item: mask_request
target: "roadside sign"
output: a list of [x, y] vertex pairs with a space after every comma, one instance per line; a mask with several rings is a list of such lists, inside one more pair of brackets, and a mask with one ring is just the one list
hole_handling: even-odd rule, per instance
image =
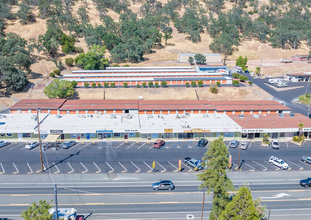
[[183, 161], [179, 160], [178, 163], [178, 170], [181, 171], [181, 162]]
[[229, 164], [228, 168], [230, 169], [232, 165], [232, 156], [230, 154], [229, 159]]
[[153, 161], [152, 164], [152, 169], [155, 169], [155, 161]]

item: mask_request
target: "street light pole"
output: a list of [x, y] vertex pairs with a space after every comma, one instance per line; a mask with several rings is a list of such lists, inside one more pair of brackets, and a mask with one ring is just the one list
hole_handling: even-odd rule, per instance
[[44, 170], [42, 155], [41, 139], [40, 130], [39, 115], [40, 108], [38, 108], [37, 111], [37, 126], [38, 132], [39, 142], [40, 154], [41, 168], [41, 172], [45, 171]]
[[263, 57], [261, 57], [260, 72], [259, 73], [260, 77], [261, 76], [261, 72], [262, 64]]

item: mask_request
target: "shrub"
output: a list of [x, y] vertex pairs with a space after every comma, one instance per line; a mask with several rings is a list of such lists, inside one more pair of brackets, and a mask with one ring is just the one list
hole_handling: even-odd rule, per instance
[[126, 88], [128, 87], [128, 83], [124, 82], [123, 87]]
[[109, 87], [109, 83], [107, 82], [105, 82], [104, 85], [105, 88], [108, 88]]
[[253, 82], [252, 81], [248, 81], [249, 85], [252, 86]]
[[71, 84], [75, 89], [78, 83], [75, 81], [71, 81]]
[[128, 65], [123, 65], [123, 67], [131, 67]]
[[120, 65], [118, 64], [114, 64], [113, 67], [120, 67]]
[[191, 84], [192, 87], [196, 87], [197, 85], [195, 81], [192, 81]]
[[74, 50], [76, 53], [83, 53], [84, 52], [83, 48], [79, 47], [75, 47]]
[[103, 84], [99, 83], [97, 84], [98, 88], [101, 88], [103, 86], [101, 85]]
[[234, 0], [230, 0], [230, 2], [234, 2]]
[[111, 83], [110, 84], [111, 88], [115, 88], [115, 83], [113, 82]]
[[51, 77], [55, 77], [55, 76], [54, 72], [51, 72], [50, 75]]
[[270, 144], [269, 137], [269, 135], [268, 134], [264, 134], [264, 136], [262, 142], [265, 144]]
[[216, 82], [216, 84], [219, 88], [221, 84], [221, 82]]
[[253, 15], [254, 13], [254, 11], [248, 11], [248, 14]]
[[143, 81], [142, 85], [145, 89], [147, 86], [148, 85], [144, 82]]
[[245, 3], [244, 8], [248, 8], [248, 7]]
[[243, 75], [240, 75], [239, 78], [241, 82], [244, 82], [248, 80], [248, 77]]
[[260, 17], [259, 18], [258, 16], [257, 21], [263, 21], [264, 23], [264, 18]]
[[163, 88], [167, 86], [167, 82], [165, 81], [161, 81], [161, 85]]
[[137, 84], [136, 87], [139, 88], [140, 88], [140, 84]]
[[238, 87], [240, 82], [238, 81], [240, 80], [233, 80], [232, 83], [234, 87]]
[[94, 81], [91, 86], [93, 87], [91, 88], [96, 88], [96, 83]]
[[215, 84], [211, 84], [210, 87], [210, 92], [214, 94], [217, 94], [218, 92], [218, 86]]
[[257, 14], [258, 12], [259, 11], [255, 9], [254, 12], [255, 13]]
[[293, 141], [296, 142], [300, 142], [304, 141], [305, 137], [303, 134], [301, 137], [297, 136], [293, 136]]
[[84, 83], [85, 88], [88, 88], [89, 84], [90, 83], [85, 82], [87, 83]]
[[232, 76], [234, 78], [239, 78], [240, 75], [237, 73], [233, 73]]
[[153, 87], [153, 82], [149, 81], [148, 84], [148, 85], [150, 88]]
[[202, 80], [198, 80], [198, 85], [199, 87], [203, 87], [203, 83], [204, 84]]
[[156, 89], [157, 88], [159, 87], [159, 83], [157, 81], [155, 84]]
[[65, 64], [68, 66], [72, 66], [74, 61], [74, 59], [72, 58], [69, 58], [65, 59]]
[[188, 81], [185, 85], [187, 87], [191, 86], [190, 85]]
[[60, 71], [61, 70], [57, 69], [55, 71], [54, 69], [54, 73], [57, 75], [60, 75]]

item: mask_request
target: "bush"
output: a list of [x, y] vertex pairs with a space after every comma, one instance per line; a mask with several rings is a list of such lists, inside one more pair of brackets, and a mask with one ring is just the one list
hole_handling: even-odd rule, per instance
[[71, 84], [75, 89], [78, 83], [75, 81], [71, 81]]
[[233, 80], [232, 83], [234, 87], [238, 87], [240, 82], [238, 81], [240, 80]]
[[128, 65], [123, 65], [123, 67], [131, 67]]
[[149, 81], [148, 84], [149, 88], [153, 87], [153, 82]]
[[55, 77], [55, 76], [54, 72], [51, 72], [50, 75], [51, 77]]
[[79, 47], [75, 47], [74, 50], [74, 52], [79, 53], [83, 53], [84, 52], [83, 48]]
[[163, 88], [167, 86], [167, 82], [165, 81], [161, 81], [161, 87], [163, 87]]
[[91, 88], [96, 88], [96, 83], [94, 81], [91, 86], [93, 87]]
[[142, 85], [145, 89], [147, 86], [148, 85], [144, 82], [143, 81]]
[[90, 83], [85, 82], [87, 83], [84, 83], [85, 88], [88, 88], [89, 84]]
[[243, 75], [240, 75], [239, 78], [241, 82], [244, 82], [248, 80], [248, 77]]
[[239, 78], [240, 75], [237, 73], [233, 73], [232, 76], [234, 78]]
[[198, 85], [199, 87], [203, 87], [203, 83], [204, 84], [202, 80], [198, 80]]
[[120, 65], [118, 64], [114, 64], [113, 67], [120, 67]]
[[111, 88], [115, 88], [115, 83], [113, 82], [111, 83], [110, 84]]
[[159, 83], [157, 81], [155, 84], [156, 89], [157, 88], [159, 87]]
[[303, 134], [301, 137], [297, 136], [293, 136], [293, 141], [296, 142], [300, 142], [304, 141], [305, 137]]
[[221, 84], [221, 82], [216, 82], [216, 84], [219, 88]]
[[74, 61], [74, 59], [72, 58], [69, 58], [65, 59], [65, 64], [68, 66], [72, 66]]
[[270, 144], [269, 138], [269, 135], [268, 134], [264, 134], [263, 140], [261, 141], [265, 144], [269, 144], [268, 145]]
[[101, 88], [103, 86], [101, 85], [103, 84], [99, 83], [97, 84], [98, 88]]
[[196, 87], [197, 85], [195, 81], [192, 81], [191, 84], [192, 87]]
[[136, 87], [139, 88], [140, 88], [140, 84], [137, 84]]
[[254, 13], [254, 11], [248, 11], [248, 14], [253, 15]]
[[124, 82], [123, 87], [126, 88], [128, 87], [128, 83]]
[[217, 94], [218, 92], [218, 86], [215, 84], [211, 84], [210, 87], [210, 92], [214, 94]]
[[249, 85], [252, 86], [253, 82], [252, 81], [248, 81]]
[[57, 69], [55, 71], [54, 69], [54, 73], [57, 75], [60, 75], [60, 71], [61, 70]]
[[245, 3], [244, 8], [248, 8], [248, 7]]
[[254, 12], [255, 13], [257, 14], [258, 12], [259, 11], [255, 9]]
[[264, 18], [260, 17], [259, 18], [258, 16], [257, 21], [263, 21], [264, 23]]
[[108, 88], [109, 87], [109, 83], [107, 82], [105, 82], [104, 85], [105, 88]]
[[188, 81], [185, 85], [187, 87], [191, 86], [190, 85]]

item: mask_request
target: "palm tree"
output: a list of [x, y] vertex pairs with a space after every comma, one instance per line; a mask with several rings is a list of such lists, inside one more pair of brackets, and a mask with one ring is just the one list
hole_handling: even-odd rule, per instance
[[299, 123], [298, 125], [299, 131], [299, 141], [301, 138], [302, 134], [302, 130], [304, 126], [304, 124], [303, 123]]

